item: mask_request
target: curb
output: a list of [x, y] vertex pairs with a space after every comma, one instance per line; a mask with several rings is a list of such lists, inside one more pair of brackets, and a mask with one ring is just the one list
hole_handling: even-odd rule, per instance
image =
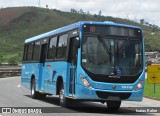
[[146, 98], [154, 100], [160, 101], [160, 98], [157, 98], [146, 96], [143, 97]]

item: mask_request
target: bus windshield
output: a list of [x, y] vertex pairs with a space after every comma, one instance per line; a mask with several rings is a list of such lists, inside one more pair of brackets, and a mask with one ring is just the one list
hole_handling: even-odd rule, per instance
[[134, 75], [140, 73], [142, 70], [142, 48], [141, 41], [139, 38], [119, 37], [106, 37], [88, 36], [84, 36], [82, 42], [82, 61], [81, 59], [83, 69], [89, 71], [89, 72], [94, 74], [111, 75], [118, 75], [123, 76]]

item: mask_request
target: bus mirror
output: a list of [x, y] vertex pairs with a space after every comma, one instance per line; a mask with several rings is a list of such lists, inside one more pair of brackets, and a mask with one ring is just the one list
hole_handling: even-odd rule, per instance
[[80, 47], [80, 44], [79, 37], [76, 37], [74, 40], [75, 47], [78, 48]]

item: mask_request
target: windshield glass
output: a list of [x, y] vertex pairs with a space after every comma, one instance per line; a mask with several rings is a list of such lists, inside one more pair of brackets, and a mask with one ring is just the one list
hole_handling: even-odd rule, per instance
[[85, 36], [87, 37], [83, 37], [82, 44], [82, 67], [86, 70], [94, 74], [113, 75], [122, 75], [120, 76], [134, 75], [141, 72], [142, 68], [142, 64], [141, 45], [141, 41], [137, 38], [126, 38], [106, 37], [88, 36], [89, 37]]

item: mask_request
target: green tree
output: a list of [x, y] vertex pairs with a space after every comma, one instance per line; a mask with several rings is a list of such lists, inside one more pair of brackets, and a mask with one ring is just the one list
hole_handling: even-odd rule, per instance
[[102, 11], [100, 10], [98, 14], [98, 16], [101, 16], [102, 15]]

